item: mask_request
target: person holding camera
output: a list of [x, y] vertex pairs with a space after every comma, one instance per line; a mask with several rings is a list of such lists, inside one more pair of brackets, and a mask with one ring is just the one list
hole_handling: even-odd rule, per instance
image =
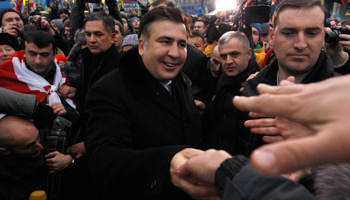
[[43, 187], [41, 180], [46, 171], [49, 170], [49, 173], [57, 173], [68, 167], [72, 164], [73, 158], [71, 155], [65, 155], [57, 151], [45, 155], [45, 163], [48, 168], [47, 169], [43, 167], [41, 159], [42, 151], [44, 147], [40, 140], [41, 136], [36, 126], [29, 120], [15, 116], [8, 115], [0, 120], [0, 199], [17, 200], [28, 199], [31, 193], [36, 190]]
[[8, 33], [16, 37], [19, 36], [18, 33], [18, 31], [23, 31], [24, 27], [24, 25], [21, 14], [12, 8], [4, 8], [0, 10], [0, 33]]

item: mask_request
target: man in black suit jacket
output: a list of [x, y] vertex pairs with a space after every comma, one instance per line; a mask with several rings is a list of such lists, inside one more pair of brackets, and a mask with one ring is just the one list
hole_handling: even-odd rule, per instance
[[[181, 12], [177, 9], [161, 7], [153, 10], [146, 14], [142, 19], [139, 31], [139, 45], [128, 51], [121, 59], [119, 68], [99, 80], [91, 89], [87, 98], [87, 106], [88, 120], [87, 131], [88, 135], [87, 146], [90, 157], [89, 165], [93, 180], [102, 198], [106, 199], [192, 199], [189, 195], [176, 187], [177, 171], [174, 167], [185, 161], [187, 156], [203, 152], [188, 147], [204, 149], [201, 138], [199, 114], [194, 103], [189, 80], [181, 71], [186, 59], [187, 35]], [[209, 196], [216, 196], [215, 186], [206, 186]], [[190, 194], [196, 198], [196, 194]]]

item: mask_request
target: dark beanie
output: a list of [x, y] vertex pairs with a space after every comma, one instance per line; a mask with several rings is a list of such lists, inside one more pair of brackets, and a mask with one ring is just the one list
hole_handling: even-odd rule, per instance
[[62, 14], [63, 13], [68, 14], [66, 15], [70, 16], [70, 14], [68, 10], [64, 8], [62, 8], [58, 10], [58, 15]]
[[257, 29], [259, 33], [259, 42], [261, 40], [262, 30], [262, 28], [260, 24], [258, 23], [253, 23], [251, 26]]
[[8, 12], [14, 12], [18, 14], [21, 18], [23, 21], [22, 16], [19, 12], [18, 12], [12, 8], [4, 8], [0, 10], [0, 27], [2, 24], [2, 19], [4, 14]]
[[16, 51], [20, 50], [20, 49], [17, 39], [13, 36], [7, 33], [0, 33], [0, 39], [1, 37], [0, 44], [1, 45], [8, 45], [12, 47]]

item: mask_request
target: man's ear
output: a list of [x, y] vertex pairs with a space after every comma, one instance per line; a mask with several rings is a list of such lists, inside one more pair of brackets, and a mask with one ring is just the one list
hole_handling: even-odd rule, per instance
[[247, 52], [248, 62], [252, 57], [252, 48], [249, 48]]
[[269, 33], [269, 42], [270, 46], [274, 47], [273, 46], [273, 42], [274, 32], [275, 30], [271, 27], [270, 26]]
[[144, 39], [139, 38], [138, 43], [138, 48], [140, 56], [143, 56], [145, 48], [146, 48], [145, 43], [143, 40]]
[[113, 44], [116, 38], [116, 33], [112, 33], [111, 38], [111, 44]]
[[10, 151], [9, 150], [5, 148], [0, 146], [0, 154], [5, 155], [9, 155], [10, 153]]

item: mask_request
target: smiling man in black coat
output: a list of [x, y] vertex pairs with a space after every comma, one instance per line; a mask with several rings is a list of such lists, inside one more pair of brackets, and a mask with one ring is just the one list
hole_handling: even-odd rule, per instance
[[[203, 152], [187, 147], [203, 148], [200, 131], [200, 123], [199, 114], [194, 103], [189, 80], [181, 71], [186, 59], [186, 50], [187, 42], [186, 31], [181, 12], [176, 8], [163, 8], [153, 9], [143, 17], [139, 31], [140, 37], [138, 46], [129, 51], [121, 58], [120, 67], [99, 80], [91, 89], [87, 98], [87, 112], [89, 116], [87, 128], [88, 137], [87, 144], [90, 160], [89, 165], [94, 183], [104, 199], [193, 199], [176, 186], [176, 169], [171, 167], [185, 161], [187, 156]], [[216, 195], [214, 186], [207, 186], [209, 196]]]

